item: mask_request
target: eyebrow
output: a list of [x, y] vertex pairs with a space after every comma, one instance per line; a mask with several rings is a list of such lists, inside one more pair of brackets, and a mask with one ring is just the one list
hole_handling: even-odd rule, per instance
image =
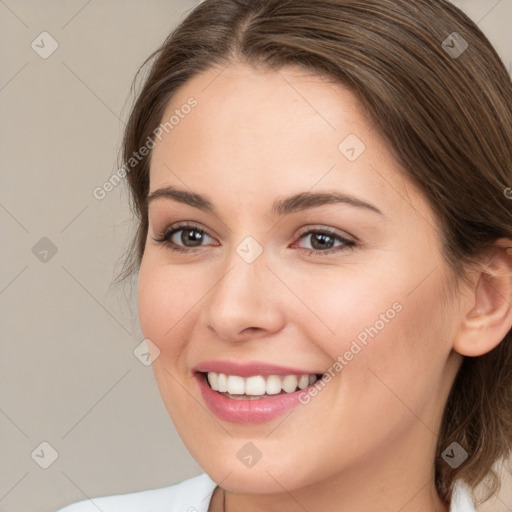
[[[292, 196], [276, 200], [273, 205], [271, 210], [274, 215], [283, 216], [292, 213], [328, 204], [344, 203], [354, 207], [365, 209], [384, 216], [381, 210], [375, 206], [363, 200], [349, 194], [337, 192], [321, 192], [317, 193], [309, 192], [303, 192]], [[216, 213], [215, 208], [211, 202], [205, 197], [199, 194], [183, 190], [168, 186], [156, 190], [147, 195], [147, 205], [157, 199], [163, 198], [176, 201], [199, 209], [206, 212]]]

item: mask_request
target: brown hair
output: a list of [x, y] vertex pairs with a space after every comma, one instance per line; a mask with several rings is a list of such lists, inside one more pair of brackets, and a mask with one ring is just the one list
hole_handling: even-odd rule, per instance
[[[444, 256], [454, 278], [467, 278], [466, 271], [480, 254], [500, 237], [512, 238], [511, 202], [503, 192], [512, 183], [512, 84], [506, 69], [493, 47], [474, 22], [446, 0], [207, 0], [195, 8], [145, 64], [154, 59], [149, 73], [133, 107], [126, 129], [122, 154], [124, 165], [142, 147], [160, 123], [166, 106], [178, 89], [199, 73], [216, 66], [220, 69], [236, 61], [264, 65], [276, 70], [286, 65], [295, 65], [328, 77], [350, 88], [369, 111], [380, 131], [389, 141], [397, 159], [407, 171], [407, 175], [423, 192], [437, 216]], [[495, 461], [507, 458], [512, 448], [512, 330], [490, 353], [477, 357], [464, 357], [446, 405], [438, 438], [435, 466], [436, 485], [441, 498], [449, 502], [455, 479], [462, 479], [474, 489], [487, 476], [491, 481], [489, 496], [498, 491], [501, 482], [492, 468]], [[138, 229], [120, 278], [124, 279], [136, 271], [143, 255], [148, 226], [146, 197], [149, 189], [149, 153], [127, 171], [132, 207], [138, 219]], [[440, 455], [454, 440], [468, 452], [469, 458], [455, 470]], [[460, 56], [449, 49], [463, 50]]]

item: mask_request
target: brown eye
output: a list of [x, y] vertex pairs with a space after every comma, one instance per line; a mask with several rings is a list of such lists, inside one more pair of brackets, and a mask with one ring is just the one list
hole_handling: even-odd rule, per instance
[[[300, 240], [309, 240], [310, 248], [306, 247], [302, 247], [302, 249], [308, 251], [308, 255], [324, 255], [349, 249], [357, 244], [353, 241], [349, 240], [330, 230], [325, 228], [323, 229], [311, 230], [306, 232], [300, 236]], [[336, 242], [340, 242], [337, 245]]]
[[172, 250], [184, 252], [203, 246], [202, 242], [211, 238], [205, 231], [193, 225], [185, 224], [181, 225], [173, 226], [164, 231], [158, 238], [153, 238], [156, 242], [161, 243]]

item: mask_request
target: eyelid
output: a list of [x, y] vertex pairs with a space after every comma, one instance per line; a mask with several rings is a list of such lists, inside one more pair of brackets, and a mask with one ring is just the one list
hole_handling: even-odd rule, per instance
[[337, 236], [348, 241], [354, 242], [359, 242], [358, 238], [349, 234], [345, 232], [332, 227], [323, 225], [309, 225], [300, 229], [297, 237], [299, 238], [303, 235], [308, 234], [312, 232], [324, 232], [332, 235]]

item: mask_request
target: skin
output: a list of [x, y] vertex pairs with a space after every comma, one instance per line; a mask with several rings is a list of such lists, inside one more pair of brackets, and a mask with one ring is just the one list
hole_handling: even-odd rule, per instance
[[[164, 115], [166, 120], [193, 95], [199, 105], [154, 146], [151, 163], [150, 192], [169, 185], [206, 196], [216, 208], [215, 215], [163, 197], [149, 203], [149, 230], [139, 275], [139, 312], [142, 331], [161, 350], [152, 367], [165, 405], [185, 445], [207, 474], [226, 490], [226, 510], [279, 511], [313, 510], [359, 512], [368, 510], [414, 512], [449, 511], [435, 491], [433, 462], [442, 412], [464, 351], [484, 352], [493, 347], [512, 320], [509, 307], [494, 335], [475, 348], [473, 318], [481, 319], [486, 303], [476, 304], [475, 286], [466, 288], [454, 299], [448, 295], [448, 267], [441, 254], [439, 231], [429, 204], [403, 173], [387, 142], [375, 129], [351, 90], [295, 67], [272, 71], [234, 62], [222, 72], [213, 68], [192, 79], [174, 96]], [[191, 369], [201, 361], [215, 359], [268, 362], [302, 368], [310, 373], [325, 372], [366, 327], [372, 326], [396, 302], [403, 308], [308, 404], [296, 407], [288, 415], [266, 423], [243, 425], [221, 421], [206, 408]], [[329, 204], [279, 217], [270, 212], [275, 199], [306, 191], [348, 193], [376, 206], [384, 215], [345, 204]], [[190, 253], [175, 252], [156, 240], [167, 227], [188, 220], [206, 232], [200, 247], [189, 245]], [[357, 244], [325, 256], [311, 235], [301, 236], [312, 229], [328, 228]], [[349, 161], [337, 147], [350, 134], [356, 134], [367, 148], [355, 161]], [[249, 235], [264, 249], [250, 265], [237, 254], [236, 247]], [[250, 440], [263, 455], [256, 465], [248, 469], [237, 457], [238, 451]], [[209, 510], [222, 510], [222, 495], [217, 488]], [[180, 231], [172, 240], [185, 248]], [[318, 255], [307, 255], [310, 248], [318, 248]]]

